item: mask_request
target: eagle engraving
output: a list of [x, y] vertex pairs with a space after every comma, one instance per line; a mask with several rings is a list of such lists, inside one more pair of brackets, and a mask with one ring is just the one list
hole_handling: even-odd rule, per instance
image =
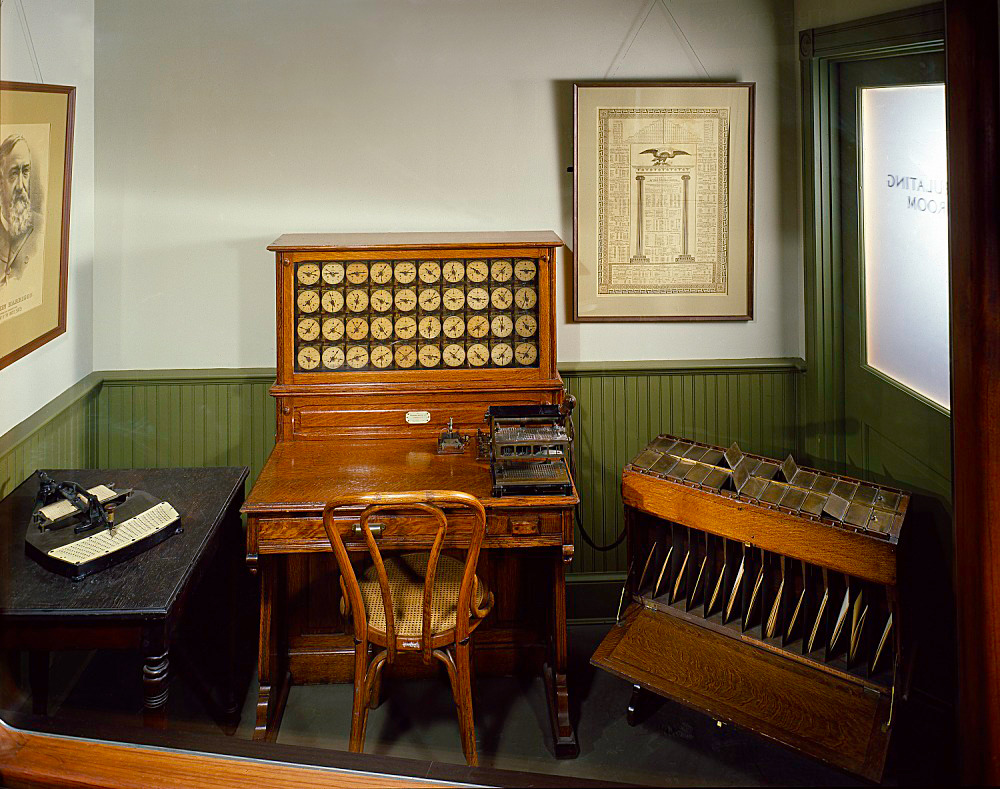
[[667, 165], [671, 163], [671, 159], [678, 155], [690, 155], [689, 152], [682, 150], [673, 150], [667, 149], [659, 150], [655, 148], [651, 148], [640, 152], [640, 155], [647, 154], [651, 154], [654, 158], [654, 165]]

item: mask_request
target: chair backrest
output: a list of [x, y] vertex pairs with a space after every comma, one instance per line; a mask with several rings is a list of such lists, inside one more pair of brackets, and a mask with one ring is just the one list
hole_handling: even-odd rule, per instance
[[327, 503], [324, 509], [323, 522], [338, 564], [352, 613], [355, 637], [358, 642], [368, 642], [368, 624], [359, 583], [335, 519], [339, 510], [362, 508], [359, 517], [360, 530], [375, 568], [385, 614], [388, 660], [393, 662], [398, 648], [394, 622], [394, 611], [388, 579], [378, 544], [371, 528], [371, 517], [379, 513], [409, 514], [426, 517], [433, 524], [434, 536], [430, 548], [425, 574], [421, 631], [421, 650], [424, 662], [429, 663], [431, 659], [431, 625], [434, 582], [438, 561], [447, 535], [448, 521], [444, 509], [463, 509], [473, 512], [473, 526], [468, 543], [456, 611], [456, 640], [461, 641], [468, 637], [470, 630], [470, 615], [478, 557], [485, 532], [486, 516], [483, 506], [477, 498], [461, 491], [430, 490], [393, 493], [363, 493], [339, 497]]

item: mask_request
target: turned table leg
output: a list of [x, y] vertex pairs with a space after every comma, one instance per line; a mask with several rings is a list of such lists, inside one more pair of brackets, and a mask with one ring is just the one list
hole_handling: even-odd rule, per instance
[[166, 706], [169, 695], [169, 650], [166, 635], [160, 628], [145, 632], [143, 640], [143, 666], [142, 670], [143, 684], [143, 717], [144, 725], [155, 728], [166, 728]]

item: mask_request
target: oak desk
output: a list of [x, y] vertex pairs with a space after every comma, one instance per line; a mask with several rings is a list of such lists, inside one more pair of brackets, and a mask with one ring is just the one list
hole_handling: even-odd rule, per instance
[[[573, 511], [578, 495], [492, 498], [488, 462], [476, 460], [473, 441], [463, 455], [437, 455], [431, 436], [405, 439], [278, 442], [242, 510], [247, 516], [247, 563], [261, 575], [261, 608], [258, 699], [255, 739], [274, 739], [290, 683], [351, 681], [353, 669], [353, 639], [339, 619], [337, 572], [320, 517], [325, 501], [351, 492], [453, 489], [470, 493], [482, 501], [489, 517], [480, 562], [480, 574], [496, 595], [496, 607], [475, 637], [477, 670], [505, 673], [532, 667], [544, 671], [557, 756], [575, 756], [579, 747], [569, 719], [566, 661], [565, 567], [573, 553]], [[387, 520], [379, 543], [384, 547], [407, 548], [427, 545], [427, 535], [404, 520]], [[364, 550], [361, 539], [352, 535], [353, 524], [346, 518], [341, 525], [349, 549]], [[463, 539], [462, 518], [449, 524], [448, 539], [454, 543]]]

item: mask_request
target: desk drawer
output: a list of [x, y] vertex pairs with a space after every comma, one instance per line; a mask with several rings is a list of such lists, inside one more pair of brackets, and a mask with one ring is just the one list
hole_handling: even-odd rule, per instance
[[[275, 553], [330, 551], [330, 546], [321, 517], [306, 517], [297, 518], [261, 518], [256, 520], [258, 550], [260, 554]], [[540, 538], [546, 538], [554, 544], [562, 539], [562, 515], [557, 512], [513, 511], [487, 515], [487, 541], [501, 540], [515, 546], [521, 541], [532, 545]], [[426, 547], [431, 539], [426, 519], [407, 517], [388, 517], [376, 516], [372, 522], [383, 525], [377, 542], [388, 547]], [[460, 514], [449, 518], [446, 544], [460, 544], [468, 541], [471, 534], [473, 520], [471, 516]], [[337, 518], [336, 522], [349, 550], [364, 549], [364, 540], [359, 532], [355, 532], [357, 518]]]

